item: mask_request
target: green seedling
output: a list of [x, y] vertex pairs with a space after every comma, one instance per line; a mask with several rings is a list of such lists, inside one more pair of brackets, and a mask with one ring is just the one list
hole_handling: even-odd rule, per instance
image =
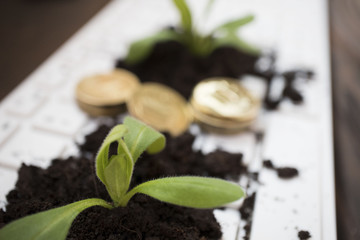
[[[12, 222], [0, 229], [0, 239], [15, 240], [26, 240], [35, 239], [46, 240], [50, 239], [57, 240], [62, 240], [66, 238], [69, 229], [73, 221], [79, 213], [92, 206], [101, 206], [109, 209], [126, 206], [129, 201], [136, 193], [140, 193], [148, 195], [158, 200], [186, 207], [201, 208], [211, 208], [220, 206], [235, 201], [245, 196], [244, 192], [240, 186], [220, 179], [190, 176], [162, 178], [145, 182], [129, 190], [129, 187], [135, 164], [139, 157], [145, 150], [151, 154], [157, 153], [163, 149], [165, 145], [165, 137], [158, 132], [135, 119], [127, 117], [122, 125], [118, 125], [113, 128], [105, 139], [96, 158], [96, 174], [105, 186], [113, 202], [109, 203], [104, 200], [95, 198], [82, 200], [74, 203], [28, 216]], [[109, 157], [109, 151], [110, 145], [115, 142], [118, 144], [117, 154]]]
[[[246, 42], [238, 36], [237, 32], [239, 28], [253, 21], [255, 16], [251, 15], [248, 15], [244, 17], [230, 21], [217, 27], [207, 35], [203, 35], [199, 33], [193, 23], [192, 16], [188, 6], [185, 0], [172, 0], [177, 9], [181, 17], [181, 25], [173, 29], [166, 29], [144, 39], [135, 42], [131, 44], [128, 54], [125, 59], [125, 62], [129, 64], [135, 64], [140, 62], [148, 56], [156, 43], [173, 40], [182, 44], [188, 48], [193, 54], [202, 57], [207, 56], [217, 48], [224, 46], [230, 46], [249, 54], [256, 55], [260, 55], [260, 50]], [[208, 12], [214, 0], [209, 0], [209, 3], [206, 12]]]

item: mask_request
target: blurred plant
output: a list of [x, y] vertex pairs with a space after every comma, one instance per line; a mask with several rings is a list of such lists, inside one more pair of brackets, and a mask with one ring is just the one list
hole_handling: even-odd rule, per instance
[[[203, 35], [198, 32], [194, 26], [191, 13], [185, 0], [172, 0], [177, 9], [181, 17], [181, 22], [180, 26], [165, 29], [153, 35], [132, 43], [125, 61], [129, 64], [134, 64], [139, 62], [146, 58], [150, 53], [155, 44], [159, 42], [170, 41], [170, 40], [179, 42], [186, 46], [192, 53], [198, 56], [207, 56], [217, 48], [224, 46], [230, 46], [247, 53], [255, 55], [260, 55], [260, 50], [246, 42], [238, 36], [237, 31], [239, 28], [253, 21], [255, 16], [251, 15], [248, 15], [244, 17], [230, 21], [217, 27], [207, 35]], [[205, 13], [207, 15], [214, 1], [213, 0], [209, 0]]]

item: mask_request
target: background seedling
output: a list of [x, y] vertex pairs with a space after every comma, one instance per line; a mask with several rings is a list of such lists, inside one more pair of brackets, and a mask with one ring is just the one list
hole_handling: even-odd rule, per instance
[[[230, 46], [247, 53], [258, 55], [260, 54], [260, 50], [246, 42], [238, 36], [237, 31], [239, 28], [253, 21], [255, 16], [251, 15], [248, 15], [244, 17], [230, 21], [217, 27], [212, 31], [206, 35], [200, 34], [193, 23], [192, 16], [188, 6], [185, 0], [172, 0], [177, 9], [181, 17], [181, 25], [176, 27], [162, 30], [153, 35], [132, 43], [125, 61], [129, 64], [134, 64], [140, 62], [148, 56], [156, 43], [173, 40], [183, 44], [194, 54], [198, 56], [207, 56], [218, 47], [225, 46]], [[205, 12], [207, 14], [212, 5], [213, 0], [209, 0], [209, 2]]]

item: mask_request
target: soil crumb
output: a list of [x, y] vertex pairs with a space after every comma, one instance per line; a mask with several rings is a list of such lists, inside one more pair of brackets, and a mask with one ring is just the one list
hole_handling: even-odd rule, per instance
[[298, 176], [299, 174], [298, 170], [296, 168], [288, 167], [280, 167], [282, 168], [278, 168], [276, 169], [277, 173], [277, 176], [278, 174], [279, 178], [286, 179], [290, 179]]
[[241, 219], [246, 221], [246, 225], [244, 227], [245, 233], [244, 240], [249, 240], [251, 232], [252, 222], [253, 215], [255, 203], [256, 196], [256, 192], [246, 198], [243, 203], [239, 210], [241, 215]]
[[264, 160], [263, 162], [263, 166], [266, 168], [270, 169], [274, 169], [274, 166], [271, 160]]
[[306, 240], [311, 238], [311, 236], [309, 232], [308, 231], [304, 231], [302, 230], [298, 232], [298, 236], [300, 240]]
[[274, 170], [276, 171], [279, 178], [284, 179], [291, 179], [298, 176], [299, 175], [299, 171], [295, 168], [291, 167], [276, 167], [271, 160], [268, 159], [263, 161], [263, 166], [268, 169]]

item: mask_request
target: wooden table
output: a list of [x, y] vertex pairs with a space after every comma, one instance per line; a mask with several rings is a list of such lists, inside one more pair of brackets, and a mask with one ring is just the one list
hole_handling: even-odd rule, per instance
[[[330, 27], [331, 25], [332, 66], [334, 105], [335, 160], [337, 205], [338, 239], [360, 239], [360, 194], [359, 190], [360, 174], [360, 162], [357, 157], [360, 157], [359, 145], [360, 141], [360, 116], [357, 111], [360, 107], [360, 92], [360, 84], [356, 83], [360, 80], [360, 0], [330, 0]], [[75, 0], [71, 1], [47, 0], [2, 0], [0, 4], [0, 75], [1, 81], [0, 100], [8, 93], [57, 48], [110, 0]]]
[[338, 236], [339, 239], [360, 239], [360, 193], [359, 189], [360, 177], [360, 150], [359, 146], [360, 142], [360, 116], [358, 110], [360, 110], [360, 30], [359, 26], [360, 22], [360, 0], [330, 0], [330, 14], [332, 62], [333, 89], [334, 105], [333, 103], [334, 124], [336, 188]]

